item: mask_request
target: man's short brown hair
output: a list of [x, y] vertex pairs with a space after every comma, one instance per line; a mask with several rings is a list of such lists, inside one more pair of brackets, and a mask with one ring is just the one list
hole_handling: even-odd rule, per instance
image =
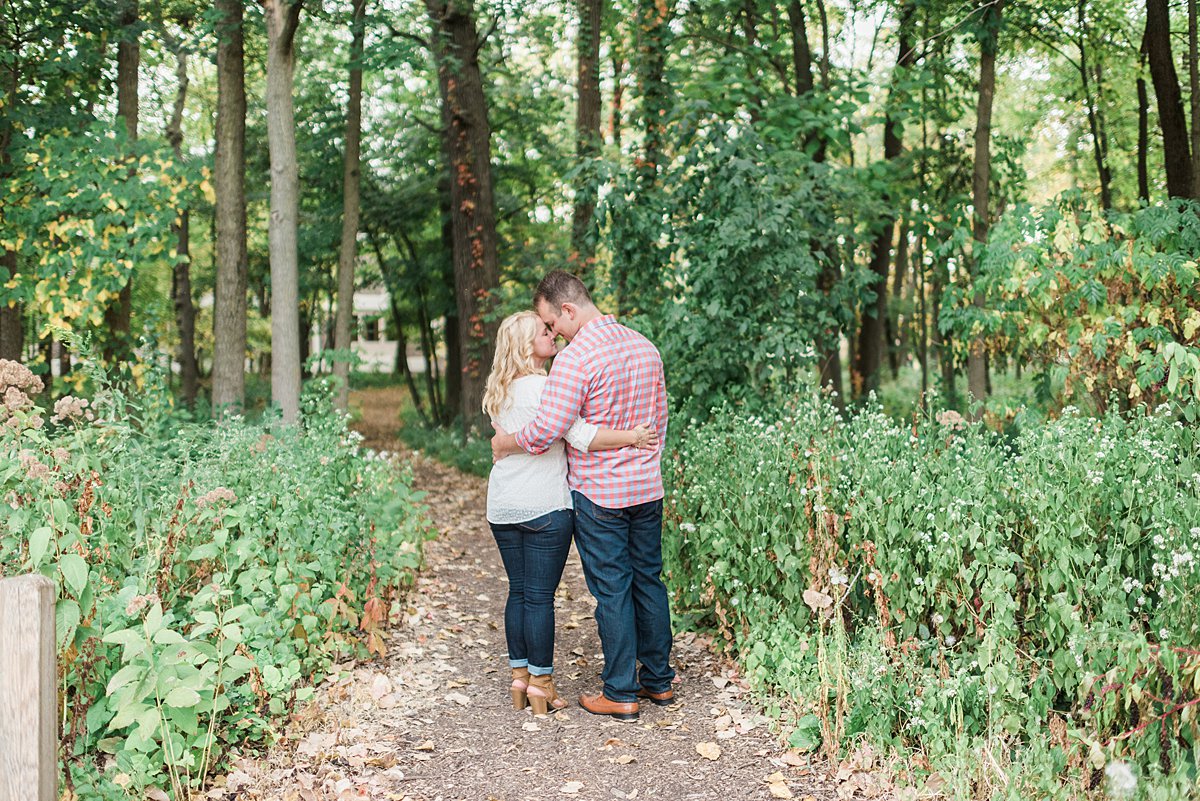
[[583, 283], [577, 276], [562, 270], [554, 270], [546, 275], [539, 284], [533, 297], [533, 303], [536, 308], [540, 301], [545, 301], [550, 307], [559, 308], [565, 303], [573, 303], [579, 305], [591, 304], [591, 296]]

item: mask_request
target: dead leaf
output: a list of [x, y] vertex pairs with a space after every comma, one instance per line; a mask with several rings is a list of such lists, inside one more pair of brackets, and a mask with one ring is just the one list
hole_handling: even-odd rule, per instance
[[622, 765], [629, 764], [637, 760], [631, 755], [625, 754], [617, 757], [616, 762]]
[[471, 704], [471, 699], [467, 696], [463, 694], [455, 692], [446, 695], [444, 699], [463, 706], [467, 706]]
[[724, 689], [729, 683], [729, 679], [722, 677], [713, 677], [712, 682], [717, 689]]
[[828, 594], [812, 589], [806, 589], [802, 596], [805, 603], [815, 612], [825, 609], [832, 605], [833, 599]]
[[573, 795], [578, 793], [585, 786], [583, 782], [572, 780], [574, 781], [568, 781], [559, 791], [560, 793]]
[[522, 724], [522, 728], [524, 731], [531, 732], [540, 731], [541, 729], [540, 725], [534, 721], [528, 721]]
[[801, 767], [806, 764], [805, 760], [796, 753], [792, 751], [787, 751], [780, 758], [781, 761], [787, 765], [794, 767]]
[[765, 782], [769, 784], [784, 782], [786, 781], [786, 777], [780, 772], [775, 772], [766, 777]]
[[708, 742], [704, 742], [696, 744], [696, 751], [704, 758], [715, 761], [721, 756], [721, 749], [716, 743]]
[[432, 740], [427, 740], [414, 747], [414, 750], [419, 751], [434, 751], [434, 744]]
[[769, 790], [772, 797], [783, 799], [790, 799], [795, 798], [786, 783], [780, 782], [769, 784]]

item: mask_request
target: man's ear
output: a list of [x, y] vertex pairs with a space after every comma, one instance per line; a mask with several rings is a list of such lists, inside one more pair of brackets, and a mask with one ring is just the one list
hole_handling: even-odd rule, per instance
[[561, 305], [562, 313], [572, 320], [575, 320], [578, 312], [578, 308], [576, 304], [568, 302], [566, 302]]

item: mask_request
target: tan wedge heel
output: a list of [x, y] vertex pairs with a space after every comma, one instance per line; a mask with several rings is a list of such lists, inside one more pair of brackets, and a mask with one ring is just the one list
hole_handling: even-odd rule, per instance
[[535, 715], [543, 715], [564, 708], [568, 703], [558, 695], [551, 675], [530, 675], [527, 691], [528, 702]]
[[527, 691], [529, 683], [530, 675], [527, 668], [523, 667], [519, 668], [512, 668], [512, 682], [510, 691], [514, 710], [523, 710], [529, 703], [527, 695]]

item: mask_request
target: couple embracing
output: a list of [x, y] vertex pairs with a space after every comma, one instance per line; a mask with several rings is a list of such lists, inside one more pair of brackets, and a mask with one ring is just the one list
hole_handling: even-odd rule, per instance
[[[492, 441], [494, 464], [488, 484], [487, 515], [509, 579], [505, 624], [514, 707], [542, 714], [566, 707], [553, 682], [554, 596], [574, 537], [589, 589], [597, 601], [595, 616], [605, 661], [600, 693], [580, 695], [579, 704], [590, 713], [636, 721], [640, 698], [663, 706], [674, 702], [669, 658], [672, 641], [666, 588], [662, 581], [661, 531], [663, 490], [660, 463], [667, 422], [667, 403], [662, 362], [657, 349], [645, 338], [596, 308], [580, 279], [558, 269], [545, 276], [534, 293], [534, 309], [507, 317], [498, 330], [494, 363], [483, 404], [497, 432]], [[555, 356], [552, 372], [547, 376], [543, 365]], [[558, 335], [569, 343], [556, 353]]]

